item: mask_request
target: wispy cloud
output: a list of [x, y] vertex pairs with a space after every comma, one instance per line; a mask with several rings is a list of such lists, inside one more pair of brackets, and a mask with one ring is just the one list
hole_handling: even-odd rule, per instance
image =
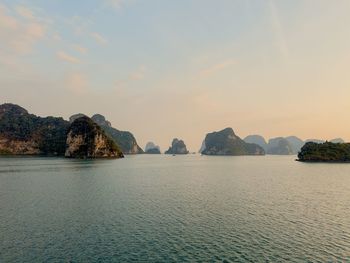
[[[34, 44], [44, 37], [47, 29], [45, 23], [41, 23], [34, 21], [23, 21], [19, 19], [15, 16], [10, 13], [6, 7], [0, 5], [0, 41], [2, 45], [3, 52], [11, 53], [14, 55], [19, 55], [31, 52]], [[22, 15], [25, 15], [27, 17], [33, 17], [34, 19], [34, 14], [29, 12], [28, 10], [21, 9]]]
[[103, 37], [103, 36], [96, 32], [92, 32], [94, 33], [90, 33], [90, 36], [94, 39], [95, 39], [96, 42], [102, 45], [104, 45], [108, 43], [108, 40]]
[[88, 50], [88, 49], [82, 46], [77, 44], [73, 44], [72, 47], [73, 49], [81, 53], [82, 54], [86, 54]]
[[125, 3], [125, 0], [106, 0], [105, 3], [105, 5], [113, 8], [117, 10], [122, 8]]
[[271, 19], [272, 29], [274, 33], [276, 38], [277, 46], [282, 56], [285, 60], [288, 60], [289, 56], [289, 50], [287, 42], [284, 33], [283, 26], [282, 26], [278, 12], [278, 9], [274, 1], [275, 0], [269, 0], [269, 7], [271, 15]]
[[231, 59], [224, 61], [210, 66], [200, 71], [199, 74], [200, 77], [207, 77], [221, 71], [230, 67], [236, 64], [236, 61]]
[[16, 6], [16, 8], [15, 9], [18, 14], [22, 17], [28, 19], [34, 20], [35, 18], [33, 11], [27, 7], [20, 5], [21, 6]]
[[64, 52], [65, 51], [58, 51], [57, 54], [56, 54], [59, 59], [67, 62], [73, 63], [77, 64], [75, 63], [80, 63], [80, 60], [77, 58]]

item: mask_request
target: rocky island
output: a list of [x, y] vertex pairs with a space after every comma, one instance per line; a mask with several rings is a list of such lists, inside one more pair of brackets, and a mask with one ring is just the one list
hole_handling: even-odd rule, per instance
[[18, 105], [8, 103], [0, 105], [0, 155], [29, 155], [52, 156], [64, 156], [72, 158], [90, 158], [111, 157], [116, 158], [123, 157], [122, 152], [116, 143], [91, 119], [82, 114], [76, 114], [70, 118], [71, 123], [59, 117], [41, 117], [28, 113], [28, 111]]
[[161, 148], [157, 145], [156, 145], [152, 142], [148, 142], [145, 147], [145, 153], [148, 154], [161, 154], [160, 149]]
[[183, 140], [180, 140], [176, 138], [174, 140], [173, 138], [172, 144], [169, 148], [165, 153], [166, 154], [188, 154], [189, 152], [186, 147], [186, 146]]
[[308, 142], [301, 148], [301, 150], [298, 155], [298, 161], [305, 162], [350, 162], [350, 143], [338, 143], [326, 142], [322, 143]]
[[265, 153], [264, 149], [260, 146], [256, 144], [244, 142], [241, 138], [236, 135], [235, 134], [232, 128], [227, 128], [220, 131], [207, 134], [204, 141], [204, 149], [201, 153], [204, 155], [264, 155]]
[[66, 146], [65, 157], [72, 158], [123, 158], [123, 153], [114, 141], [106, 135], [104, 131], [91, 119], [88, 117], [84, 116], [78, 118], [74, 120], [69, 129], [66, 142]]
[[90, 118], [99, 125], [105, 132], [108, 136], [112, 138], [115, 142], [121, 149], [124, 154], [140, 154], [144, 153], [140, 146], [138, 145], [136, 140], [134, 136], [131, 132], [127, 131], [121, 131], [113, 127], [112, 126], [110, 122], [106, 120], [106, 119], [103, 115], [99, 114], [95, 114]]
[[33, 155], [56, 156], [60, 156], [64, 155], [66, 143], [66, 136], [70, 124], [62, 118], [54, 117], [47, 117], [43, 118], [30, 113], [22, 107], [14, 104], [7, 103], [0, 105], [0, 154], [17, 155]]

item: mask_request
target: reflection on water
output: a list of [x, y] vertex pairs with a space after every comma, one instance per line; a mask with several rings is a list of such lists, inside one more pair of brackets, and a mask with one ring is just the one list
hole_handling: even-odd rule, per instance
[[0, 158], [0, 262], [131, 262], [195, 262], [280, 261], [299, 262], [350, 261], [350, 164], [307, 164], [294, 161], [295, 156], [229, 157], [141, 155], [127, 157], [121, 160], [74, 160], [59, 158]]

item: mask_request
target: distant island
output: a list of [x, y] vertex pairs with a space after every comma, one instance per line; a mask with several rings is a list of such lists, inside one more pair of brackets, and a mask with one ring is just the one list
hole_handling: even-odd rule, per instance
[[236, 135], [235, 134], [232, 128], [227, 128], [217, 132], [208, 133], [206, 136], [202, 145], [201, 152], [204, 155], [264, 155], [265, 153], [264, 149], [260, 146], [256, 144], [252, 143], [248, 143], [244, 142], [241, 138]]
[[188, 154], [189, 152], [183, 140], [180, 140], [176, 138], [174, 138], [172, 142], [172, 144], [169, 148], [165, 153], [166, 154]]
[[308, 142], [301, 148], [301, 150], [298, 155], [298, 161], [305, 162], [350, 162], [350, 143], [340, 143], [326, 142], [322, 143]]
[[[304, 144], [308, 142], [322, 143], [326, 142], [324, 140], [316, 139], [308, 139], [304, 141], [296, 136], [280, 137], [270, 138], [267, 143], [263, 136], [259, 135], [250, 135], [246, 137], [245, 136], [244, 141], [248, 143], [254, 143], [259, 145], [265, 150], [266, 154], [273, 155], [295, 155], [299, 153]], [[340, 138], [330, 140], [330, 142], [337, 143], [344, 143], [344, 140]]]
[[[104, 158], [109, 157], [120, 158], [127, 154], [161, 154], [160, 148], [152, 142], [147, 143], [144, 151], [138, 144], [133, 134], [127, 131], [121, 131], [113, 127], [109, 121], [101, 114], [95, 114], [89, 117], [82, 113], [74, 114], [67, 121], [60, 117], [42, 117], [31, 114], [25, 109], [15, 104], [5, 103], [0, 106], [0, 155], [29, 155], [52, 156], [65, 156], [71, 158]], [[308, 162], [350, 162], [350, 147], [343, 139], [338, 138], [327, 141], [316, 139], [303, 140], [295, 136], [270, 138], [268, 142], [260, 135], [250, 135], [242, 139], [234, 133], [233, 128], [227, 128], [220, 131], [209, 133], [205, 136], [199, 152], [204, 155], [291, 155], [298, 154], [298, 160]], [[174, 138], [169, 148], [164, 154], [188, 154], [189, 152], [183, 140]]]
[[145, 153], [148, 154], [161, 154], [160, 149], [161, 148], [157, 145], [156, 145], [152, 142], [148, 142], [145, 147]]

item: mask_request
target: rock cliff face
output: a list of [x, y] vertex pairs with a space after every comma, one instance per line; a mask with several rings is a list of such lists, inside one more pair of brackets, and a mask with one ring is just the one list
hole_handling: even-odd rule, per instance
[[51, 117], [47, 117], [43, 118], [29, 113], [23, 108], [17, 105], [8, 103], [0, 105], [0, 154], [25, 155], [64, 155], [67, 131], [70, 123], [61, 118]]
[[172, 146], [168, 147], [170, 148], [164, 153], [167, 154], [187, 154], [190, 152], [187, 149], [185, 144], [183, 140], [180, 140], [176, 138], [172, 140]]
[[119, 146], [124, 154], [139, 154], [143, 153], [143, 150], [139, 146], [133, 134], [127, 131], [121, 131], [116, 129], [112, 127], [110, 122], [106, 120], [104, 116], [100, 114], [96, 114], [92, 116], [92, 120], [96, 123], [104, 130], [107, 135], [113, 139], [115, 143]]
[[294, 154], [292, 146], [285, 138], [281, 137], [277, 137], [269, 140], [267, 148], [267, 154], [276, 155], [290, 155]]
[[256, 144], [247, 143], [237, 136], [235, 134], [232, 128], [227, 128], [220, 131], [207, 134], [205, 138], [205, 148], [202, 152], [202, 154], [207, 155], [264, 155], [265, 153], [264, 149], [260, 146]]
[[66, 147], [65, 156], [69, 158], [120, 158], [124, 156], [118, 146], [105, 133], [96, 123], [89, 118], [84, 116], [74, 120], [69, 129], [66, 142]]
[[152, 142], [148, 142], [145, 147], [145, 153], [148, 154], [158, 154], [162, 153], [160, 151], [160, 147], [156, 145]]

